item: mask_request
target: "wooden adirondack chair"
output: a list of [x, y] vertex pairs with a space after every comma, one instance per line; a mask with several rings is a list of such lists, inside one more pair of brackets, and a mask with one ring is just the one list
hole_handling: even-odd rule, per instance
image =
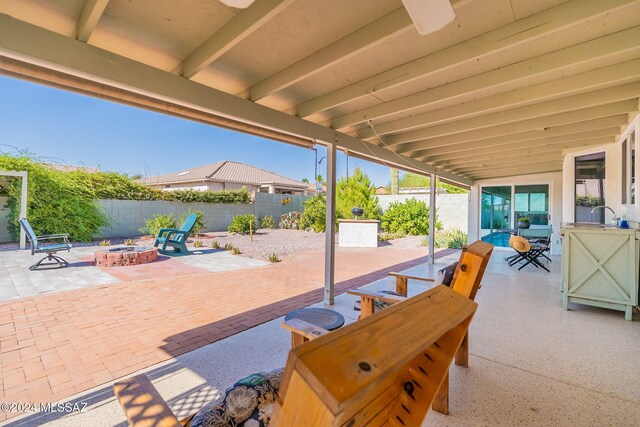
[[[197, 220], [197, 215], [192, 212], [186, 219], [179, 229], [174, 229], [164, 228], [160, 229], [156, 238], [154, 245], [154, 247], [158, 247], [160, 244], [159, 252], [163, 254], [180, 253], [189, 253], [186, 244], [187, 240], [191, 233]], [[166, 247], [172, 247], [173, 251], [168, 251]]]
[[[384, 425], [417, 426], [423, 421], [453, 358], [464, 337], [477, 307], [476, 303], [444, 286], [438, 286], [379, 313], [296, 347], [290, 351], [270, 425], [288, 427], [311, 426], [345, 426]], [[116, 383], [113, 389], [132, 427], [189, 425], [193, 416], [179, 422], [146, 377], [142, 375]]]
[[[494, 246], [486, 242], [479, 240], [463, 248], [450, 286], [453, 291], [474, 301]], [[406, 300], [408, 279], [434, 282], [435, 279], [397, 273], [388, 273], [396, 279], [396, 292], [405, 296], [392, 295], [381, 292], [373, 292], [361, 290], [347, 292], [354, 295], [361, 297], [361, 319], [372, 315], [375, 310], [375, 301], [381, 301], [392, 304]], [[434, 403], [433, 409], [438, 412], [449, 415], [449, 380], [448, 372]], [[468, 366], [468, 335], [466, 335], [455, 357], [455, 364], [461, 366]]]

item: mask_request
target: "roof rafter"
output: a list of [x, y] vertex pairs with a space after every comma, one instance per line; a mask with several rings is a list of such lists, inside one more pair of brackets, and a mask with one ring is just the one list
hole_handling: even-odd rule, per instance
[[[415, 115], [411, 117], [377, 125], [373, 124], [375, 131], [371, 128], [366, 128], [357, 133], [363, 140], [379, 134], [393, 132], [415, 127], [425, 127], [495, 112], [531, 105], [530, 109], [535, 109], [534, 104], [543, 108], [542, 102], [546, 101], [555, 103], [569, 96], [586, 92], [597, 95], [597, 90], [623, 84], [640, 81], [640, 58], [618, 64], [535, 85], [472, 101], [428, 112]], [[576, 97], [577, 103], [581, 98]]]
[[443, 163], [457, 163], [469, 160], [489, 158], [498, 154], [506, 153], [531, 152], [541, 152], [552, 149], [564, 149], [582, 145], [587, 145], [595, 143], [610, 143], [614, 142], [614, 138], [619, 134], [620, 130], [616, 128], [617, 132], [613, 132], [609, 129], [592, 132], [585, 132], [578, 134], [552, 138], [544, 138], [523, 142], [517, 142], [495, 146], [483, 147], [481, 151], [475, 150], [464, 151], [437, 156], [427, 156], [419, 159], [433, 164], [439, 166]]
[[625, 112], [607, 117], [601, 116], [602, 112], [598, 110], [590, 110], [593, 114], [588, 116], [582, 121], [576, 121], [549, 126], [545, 126], [540, 120], [534, 123], [526, 122], [523, 130], [514, 129], [514, 125], [510, 124], [456, 134], [417, 141], [402, 145], [397, 151], [404, 153], [409, 153], [413, 156], [429, 156], [461, 151], [512, 142], [521, 142], [538, 139], [545, 137], [550, 138], [584, 131], [597, 130], [610, 127], [621, 126], [628, 124], [628, 118]]
[[401, 7], [373, 22], [353, 32], [331, 44], [313, 53], [284, 69], [255, 84], [241, 94], [254, 101], [259, 100], [275, 92], [279, 91], [352, 56], [363, 50], [374, 46], [393, 36], [413, 29], [413, 24], [404, 7]]
[[484, 153], [479, 155], [461, 158], [449, 159], [441, 159], [430, 161], [435, 167], [450, 168], [457, 165], [474, 164], [480, 162], [482, 163], [494, 160], [507, 159], [536, 155], [535, 160], [540, 156], [544, 156], [548, 155], [559, 156], [564, 149], [587, 146], [607, 144], [615, 142], [615, 137], [610, 136], [604, 137], [597, 137], [585, 139], [581, 139], [559, 144], [550, 144], [539, 146], [514, 146], [504, 150]]
[[243, 10], [182, 61], [176, 69], [183, 76], [190, 79], [203, 69], [227, 52], [295, 1], [296, 0], [260, 0], [252, 3], [248, 8]]
[[[620, 114], [633, 110], [637, 104], [638, 91], [640, 91], [640, 82], [629, 85], [625, 85], [612, 88], [569, 97], [497, 113], [493, 113], [481, 116], [403, 133], [390, 135], [385, 138], [385, 143], [390, 146], [429, 138], [496, 126], [514, 124], [514, 132], [568, 123], [555, 119], [565, 113], [568, 118], [574, 113], [572, 121], [585, 121], [585, 116], [590, 114], [590, 107], [594, 113], [596, 108], [602, 107], [601, 115], [594, 118]], [[538, 123], [541, 125], [527, 128], [523, 125]]]
[[[506, 25], [456, 45], [406, 63], [326, 94], [298, 105], [297, 110], [298, 116], [304, 117], [395, 86], [465, 63], [475, 63], [480, 58], [496, 52], [511, 48], [516, 48], [553, 33], [570, 28], [590, 18], [610, 14], [614, 9], [623, 8], [633, 3], [633, 0], [604, 0], [596, 2], [586, 2], [574, 0]], [[594, 36], [602, 33], [602, 28], [593, 28]]]
[[557, 164], [553, 164], [546, 166], [539, 166], [527, 168], [522, 166], [519, 166], [515, 168], [502, 168], [486, 170], [486, 169], [481, 172], [470, 171], [464, 174], [465, 176], [475, 181], [479, 180], [503, 177], [508, 177], [516, 175], [528, 175], [555, 172], [560, 172], [562, 169], [562, 163]]
[[110, 0], [86, 0], [85, 4], [76, 25], [75, 34], [76, 39], [87, 43], [105, 9], [109, 1]]

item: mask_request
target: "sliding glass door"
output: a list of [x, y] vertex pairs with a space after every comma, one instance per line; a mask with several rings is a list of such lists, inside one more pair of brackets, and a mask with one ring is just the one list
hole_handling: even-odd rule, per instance
[[481, 225], [481, 239], [489, 242], [497, 246], [508, 246], [508, 240], [510, 236], [509, 231], [512, 227], [511, 210], [512, 190], [512, 186], [496, 186], [492, 187], [482, 187]]
[[508, 247], [509, 238], [518, 233], [517, 226], [518, 219], [527, 218], [531, 228], [542, 228], [549, 227], [549, 184], [532, 184], [526, 185], [492, 186], [482, 187], [480, 236], [482, 240], [500, 247]]

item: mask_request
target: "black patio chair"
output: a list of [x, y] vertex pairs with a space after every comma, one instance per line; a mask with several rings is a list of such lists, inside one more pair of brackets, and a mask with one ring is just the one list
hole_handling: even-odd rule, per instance
[[[33, 271], [40, 267], [53, 268], [62, 268], [67, 266], [68, 262], [55, 254], [61, 251], [70, 251], [71, 245], [68, 240], [68, 234], [53, 234], [40, 236], [36, 236], [35, 233], [26, 218], [20, 218], [19, 222], [25, 231], [30, 243], [32, 255], [39, 254], [45, 254], [47, 255], [28, 268]], [[41, 244], [42, 240], [46, 241], [57, 240], [61, 240], [64, 242], [56, 243]], [[50, 262], [44, 262], [45, 260]]]
[[509, 241], [509, 246], [517, 252], [517, 254], [507, 259], [509, 266], [513, 266], [522, 262], [525, 262], [517, 270], [521, 270], [525, 267], [530, 264], [537, 268], [541, 268], [548, 272], [551, 272], [538, 259], [542, 256], [546, 257], [543, 253], [548, 250], [548, 246], [540, 243], [531, 243], [525, 238], [521, 236], [512, 236]]

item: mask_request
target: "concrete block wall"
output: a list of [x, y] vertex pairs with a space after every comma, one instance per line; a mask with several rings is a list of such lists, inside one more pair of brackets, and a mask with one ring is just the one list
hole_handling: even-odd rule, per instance
[[[100, 228], [96, 238], [132, 237], [140, 235], [139, 229], [145, 226], [146, 219], [152, 218], [154, 214], [167, 215], [172, 214], [178, 221], [180, 215], [191, 210], [201, 210], [204, 214], [205, 227], [204, 231], [226, 231], [233, 217], [244, 214], [254, 214], [259, 218], [265, 215], [272, 216], [276, 222], [283, 213], [294, 211], [302, 211], [304, 202], [309, 196], [256, 193], [254, 203], [248, 204], [235, 204], [189, 203], [162, 201], [99, 200], [98, 203], [105, 212], [110, 222], [108, 226]], [[9, 210], [4, 207], [8, 198], [0, 197], [0, 243], [11, 241], [7, 228], [8, 222], [7, 217]], [[282, 201], [289, 199], [288, 203], [283, 204]]]
[[[457, 228], [466, 232], [468, 228], [469, 194], [436, 194], [436, 204], [438, 220], [442, 223], [445, 229]], [[379, 204], [384, 212], [392, 202], [402, 202], [412, 198], [425, 202], [429, 207], [430, 203], [430, 194], [403, 194], [401, 195], [378, 195]]]

